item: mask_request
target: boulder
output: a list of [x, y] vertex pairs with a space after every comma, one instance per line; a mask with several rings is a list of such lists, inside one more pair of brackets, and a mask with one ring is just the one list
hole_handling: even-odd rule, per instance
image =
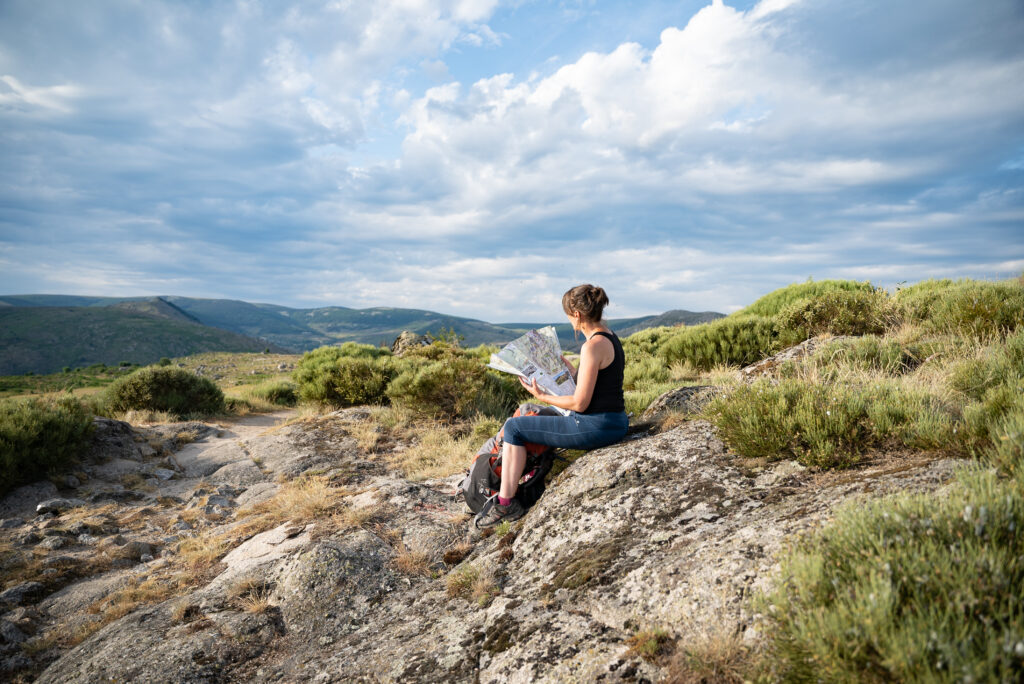
[[686, 386], [669, 390], [661, 395], [651, 403], [638, 419], [640, 423], [653, 421], [663, 414], [669, 411], [680, 411], [692, 414], [696, 414], [717, 394], [721, 391], [717, 386]]
[[211, 474], [208, 479], [214, 483], [224, 483], [238, 487], [248, 487], [265, 480], [266, 478], [260, 469], [250, 460], [243, 460], [223, 466]]
[[0, 500], [0, 517], [17, 516], [29, 516], [34, 514], [37, 506], [40, 502], [57, 497], [58, 493], [57, 487], [51, 481], [41, 481], [15, 488]]
[[853, 336], [833, 336], [825, 335], [810, 338], [799, 344], [793, 346], [741, 369], [740, 374], [742, 379], [747, 382], [752, 382], [760, 378], [772, 376], [778, 367], [787, 362], [797, 361], [814, 353], [819, 347], [838, 340], [853, 339]]
[[428, 345], [429, 341], [427, 337], [410, 331], [403, 331], [394, 341], [391, 348], [392, 354], [396, 356], [401, 356], [409, 350], [419, 347]]
[[54, 498], [40, 502], [36, 507], [36, 513], [39, 515], [44, 515], [52, 513], [56, 515], [70, 509], [86, 505], [86, 502], [80, 499], [68, 498]]

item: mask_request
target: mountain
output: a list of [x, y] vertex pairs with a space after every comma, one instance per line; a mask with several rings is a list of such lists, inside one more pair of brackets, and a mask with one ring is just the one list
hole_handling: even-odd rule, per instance
[[167, 302], [153, 301], [148, 304], [120, 303], [109, 306], [0, 306], [0, 375], [55, 372], [66, 366], [78, 367], [101, 363], [112, 365], [127, 362], [144, 364], [158, 361], [162, 357], [182, 356], [207, 351], [257, 352], [269, 347], [276, 351], [282, 350], [276, 345], [188, 320], [188, 315]]
[[[358, 309], [336, 306], [302, 309], [236, 300], [195, 298], [174, 296], [114, 298], [61, 295], [0, 295], [0, 311], [31, 307], [80, 307], [86, 309], [113, 307], [123, 311], [158, 316], [166, 320], [188, 321], [258, 339], [298, 353], [321, 346], [352, 341], [377, 345], [390, 345], [403, 330], [424, 334], [452, 330], [463, 338], [463, 345], [504, 344], [530, 329], [550, 324], [533, 322], [494, 324], [478, 320], [423, 310], [385, 307]], [[609, 326], [623, 336], [644, 328], [660, 325], [693, 324], [723, 316], [713, 312], [692, 312], [677, 310], [658, 315], [609, 320]], [[583, 339], [576, 339], [568, 323], [557, 323], [555, 327], [564, 349], [577, 351]]]

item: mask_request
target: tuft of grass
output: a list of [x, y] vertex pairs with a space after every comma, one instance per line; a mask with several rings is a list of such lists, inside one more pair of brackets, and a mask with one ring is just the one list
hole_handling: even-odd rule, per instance
[[472, 595], [474, 585], [480, 576], [480, 571], [476, 566], [470, 565], [466, 565], [449, 574], [446, 579], [446, 591], [448, 596], [452, 598], [463, 598], [468, 600]]
[[394, 562], [399, 571], [406, 575], [421, 576], [430, 576], [431, 572], [430, 563], [430, 555], [422, 552], [413, 552], [403, 548], [394, 558]]
[[227, 593], [228, 598], [243, 611], [248, 613], [259, 614], [266, 612], [271, 606], [270, 596], [273, 590], [273, 585], [258, 577], [252, 576], [244, 576], [233, 582]]
[[628, 654], [638, 656], [649, 662], [655, 662], [661, 659], [672, 650], [672, 638], [665, 629], [658, 627], [640, 630], [627, 640], [629, 647]]
[[751, 676], [757, 669], [756, 657], [736, 633], [720, 634], [703, 635], [696, 639], [689, 639], [678, 647], [669, 659], [664, 670], [664, 684], [702, 684], [712, 682], [724, 684], [741, 684], [748, 681], [762, 681]]
[[456, 565], [468, 556], [472, 551], [473, 545], [467, 542], [461, 542], [445, 550], [443, 557], [444, 562], [450, 566]]

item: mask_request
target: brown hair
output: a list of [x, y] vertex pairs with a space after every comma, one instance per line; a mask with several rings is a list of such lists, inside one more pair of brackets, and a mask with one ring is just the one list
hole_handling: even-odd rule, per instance
[[572, 288], [563, 294], [562, 301], [563, 310], [568, 314], [579, 313], [586, 320], [593, 323], [601, 322], [603, 310], [608, 304], [609, 300], [603, 288], [597, 287], [590, 284], [583, 284]]

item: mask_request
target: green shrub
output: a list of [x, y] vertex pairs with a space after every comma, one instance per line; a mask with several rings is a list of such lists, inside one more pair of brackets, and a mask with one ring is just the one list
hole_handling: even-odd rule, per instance
[[651, 385], [664, 383], [670, 380], [670, 371], [664, 360], [660, 357], [648, 356], [637, 356], [627, 355], [624, 372], [623, 387], [626, 390], [642, 389]]
[[774, 680], [848, 682], [871, 681], [1019, 681], [1024, 673], [1024, 539], [1024, 501], [1021, 484], [987, 471], [964, 471], [939, 497], [934, 494], [902, 495], [870, 503], [857, 502], [841, 509], [827, 528], [805, 538], [783, 558], [777, 586], [758, 602], [757, 609], [769, 615], [774, 624], [767, 631]]
[[627, 362], [630, 358], [657, 355], [666, 341], [672, 337], [686, 330], [685, 326], [664, 326], [648, 328], [637, 332], [621, 340]]
[[49, 401], [34, 399], [26, 401], [16, 400], [0, 400], [0, 495], [19, 485], [31, 482], [56, 470], [72, 464], [88, 445], [93, 428], [92, 416], [80, 403], [68, 397]]
[[969, 280], [952, 281], [948, 280], [935, 281], [931, 280], [900, 290], [894, 299], [904, 319], [910, 322], [923, 322], [928, 329], [938, 332], [946, 332], [980, 338], [1009, 333], [1024, 324], [1024, 289], [1018, 281], [992, 282]]
[[676, 361], [688, 361], [697, 369], [708, 370], [719, 364], [744, 366], [755, 362], [774, 352], [776, 333], [771, 319], [761, 316], [750, 315], [738, 316], [733, 315], [709, 323], [692, 326], [669, 338], [664, 344], [661, 352], [668, 365]]
[[387, 388], [396, 372], [395, 364], [389, 356], [374, 358], [367, 356], [337, 356], [331, 360], [328, 355], [319, 355], [312, 364], [306, 362], [306, 357], [298, 364], [293, 376], [299, 387], [299, 395], [302, 400], [339, 407], [379, 403], [387, 401]]
[[517, 377], [502, 373], [487, 371], [484, 376], [483, 386], [473, 401], [473, 409], [468, 409], [470, 414], [474, 408], [477, 413], [497, 419], [503, 419], [511, 416], [518, 405], [526, 401], [532, 400], [531, 396], [520, 384]]
[[387, 390], [387, 395], [395, 405], [406, 407], [418, 413], [443, 418], [452, 418], [458, 416], [470, 416], [476, 412], [478, 396], [485, 387], [487, 373], [479, 360], [452, 354], [441, 354], [436, 361], [408, 365], [395, 376]]
[[993, 433], [993, 445], [989, 455], [994, 464], [1014, 478], [1020, 487], [1024, 490], [1024, 410], [1017, 410], [1012, 411], [1000, 421]]
[[1007, 337], [1004, 342], [994, 344], [988, 347], [979, 358], [967, 360], [954, 365], [950, 372], [949, 383], [952, 388], [963, 393], [972, 399], [979, 400], [991, 389], [1000, 385], [1019, 387], [1024, 383], [1024, 328]]
[[223, 393], [211, 380], [197, 376], [183, 369], [175, 368], [149, 367], [134, 372], [113, 382], [107, 389], [105, 395], [109, 409], [114, 412], [135, 410], [165, 411], [180, 417], [207, 415], [223, 412], [225, 406]]
[[964, 448], [957, 434], [956, 408], [925, 392], [903, 389], [892, 383], [879, 383], [865, 387], [842, 384], [816, 384], [785, 378], [775, 385], [765, 380], [741, 387], [710, 402], [706, 413], [717, 426], [722, 437], [736, 452], [747, 457], [762, 457], [771, 460], [793, 457], [805, 465], [827, 468], [845, 467], [856, 463], [864, 449], [894, 441], [907, 447], [924, 449], [937, 448], [959, 453]]
[[781, 346], [791, 346], [811, 337], [826, 333], [837, 335], [861, 335], [882, 333], [891, 317], [889, 297], [884, 290], [844, 290], [840, 289], [826, 292], [809, 299], [795, 301], [782, 309], [775, 317], [774, 321], [780, 335]]
[[875, 288], [868, 282], [860, 282], [845, 280], [824, 280], [793, 284], [775, 290], [763, 296], [747, 307], [731, 315], [755, 315], [773, 317], [789, 306], [799, 301], [811, 299], [829, 293], [839, 291], [853, 292], [857, 291], [872, 292]]
[[295, 385], [289, 382], [281, 380], [265, 382], [247, 389], [246, 392], [249, 396], [266, 401], [273, 404], [284, 406], [295, 406], [298, 400], [298, 396]]
[[172, 365], [171, 364], [171, 359], [167, 357], [161, 357], [159, 360], [158, 365], [163, 367]]
[[[826, 381], [842, 378], [850, 372], [867, 372], [895, 376], [909, 372], [919, 365], [921, 353], [917, 347], [904, 347], [895, 341], [872, 335], [866, 335], [853, 339], [835, 340], [824, 345], [811, 356], [800, 361], [803, 365], [812, 364]], [[784, 374], [797, 372], [800, 363], [780, 365], [780, 373]]]

